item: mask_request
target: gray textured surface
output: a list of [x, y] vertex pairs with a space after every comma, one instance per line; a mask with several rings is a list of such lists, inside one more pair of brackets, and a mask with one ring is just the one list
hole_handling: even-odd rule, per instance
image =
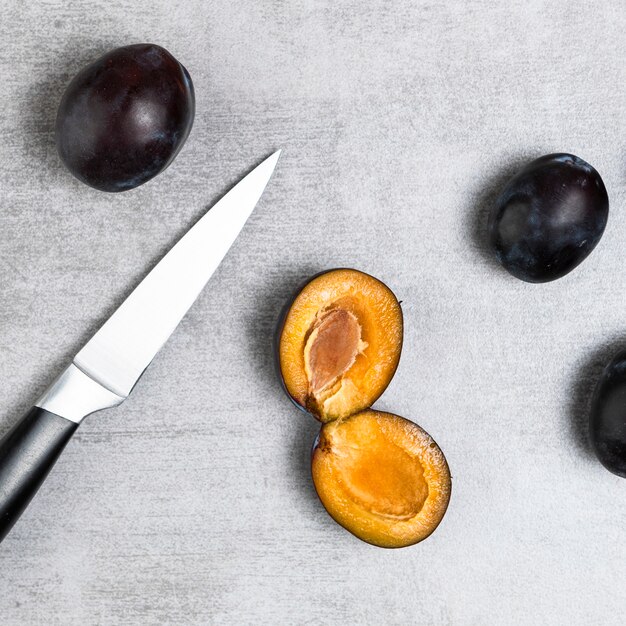
[[[586, 400], [603, 363], [626, 339], [625, 180], [626, 166], [626, 14], [622, 1], [587, 3], [544, 1], [418, 2], [377, 0], [273, 2], [63, 1], [3, 1], [0, 23], [0, 432], [5, 432], [151, 265], [208, 206], [258, 160], [280, 146], [285, 150], [279, 169], [256, 212], [213, 280], [125, 405], [85, 422], [41, 492], [0, 549], [0, 612], [2, 624], [599, 624], [622, 624], [626, 610], [626, 481], [610, 475], [591, 457], [585, 439]], [[273, 375], [269, 341], [279, 308], [294, 286], [310, 274], [331, 266], [354, 266], [384, 279], [404, 303], [407, 336], [399, 372], [378, 405], [415, 420], [438, 439], [455, 475], [450, 510], [437, 532], [422, 545], [386, 552], [361, 543], [332, 522], [313, 495], [307, 455], [317, 427], [286, 402]], [[59, 96], [74, 71], [109, 47], [138, 41], [160, 42], [188, 67], [197, 89], [197, 116], [191, 138], [171, 169], [144, 187], [115, 197], [90, 190], [67, 175], [56, 156], [51, 128]], [[576, 272], [553, 284], [534, 286], [515, 281], [490, 262], [483, 249], [483, 226], [487, 207], [501, 181], [529, 157], [560, 150], [575, 152], [599, 168], [612, 199], [608, 230], [596, 251]]]

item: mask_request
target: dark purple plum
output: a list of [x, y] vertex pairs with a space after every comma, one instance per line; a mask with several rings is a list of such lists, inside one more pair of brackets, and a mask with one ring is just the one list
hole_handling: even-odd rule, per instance
[[593, 398], [590, 417], [590, 430], [591, 440], [596, 454], [603, 465], [610, 471], [619, 476], [626, 478], [626, 351], [620, 351], [605, 368], [597, 384]]
[[70, 83], [61, 99], [56, 122], [56, 142], [59, 155], [71, 173], [84, 183], [102, 191], [117, 192], [132, 189], [146, 182], [167, 168], [179, 152], [189, 135], [194, 120], [195, 104], [193, 84], [188, 72], [166, 49], [153, 44], [137, 44], [114, 49], [81, 70]]
[[569, 273], [587, 257], [600, 240], [607, 222], [609, 206], [607, 191], [599, 174], [591, 165], [575, 155], [561, 153], [547, 155], [531, 162], [508, 182], [498, 197], [489, 217], [489, 238], [497, 260], [514, 276], [530, 283], [542, 283], [557, 279]]

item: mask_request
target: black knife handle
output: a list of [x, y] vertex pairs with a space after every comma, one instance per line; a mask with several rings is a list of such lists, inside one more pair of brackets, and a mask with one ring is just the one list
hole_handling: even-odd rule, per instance
[[0, 442], [0, 542], [3, 540], [34, 496], [78, 426], [78, 424], [38, 407], [33, 407], [5, 436]]

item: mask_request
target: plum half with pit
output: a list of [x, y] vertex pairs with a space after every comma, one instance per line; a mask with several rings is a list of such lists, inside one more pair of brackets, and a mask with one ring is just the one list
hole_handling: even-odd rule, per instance
[[348, 415], [369, 407], [384, 391], [392, 379], [400, 358], [403, 334], [403, 319], [401, 307], [393, 292], [379, 280], [365, 273], [351, 269], [334, 269], [321, 274], [310, 280], [291, 303], [283, 322], [278, 343], [278, 356], [280, 373], [287, 393], [296, 404], [323, 422]]
[[531, 162], [508, 182], [498, 197], [490, 215], [489, 224], [490, 243], [497, 259], [513, 276], [530, 283], [541, 283], [557, 279], [567, 274], [582, 262], [597, 245], [605, 229], [608, 217], [609, 204], [607, 192], [599, 173], [584, 160], [571, 154], [559, 153], [544, 156]]
[[136, 44], [114, 49], [81, 70], [69, 84], [61, 100], [56, 119], [56, 142], [59, 155], [71, 173], [84, 183], [102, 191], [117, 192], [133, 189], [159, 174], [170, 165], [183, 146], [191, 130], [195, 112], [195, 100], [193, 84], [188, 71], [167, 50], [155, 44]]

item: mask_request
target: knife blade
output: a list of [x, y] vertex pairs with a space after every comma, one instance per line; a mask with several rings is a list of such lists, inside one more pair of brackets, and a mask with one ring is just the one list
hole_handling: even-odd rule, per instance
[[172, 248], [142, 281], [79, 352], [70, 365], [26, 414], [0, 442], [0, 543], [5, 537], [33, 497], [81, 421], [93, 412], [119, 405], [130, 393], [142, 374], [185, 315], [225, 256], [252, 212], [271, 177], [280, 156], [280, 149], [259, 164], [212, 207]]

